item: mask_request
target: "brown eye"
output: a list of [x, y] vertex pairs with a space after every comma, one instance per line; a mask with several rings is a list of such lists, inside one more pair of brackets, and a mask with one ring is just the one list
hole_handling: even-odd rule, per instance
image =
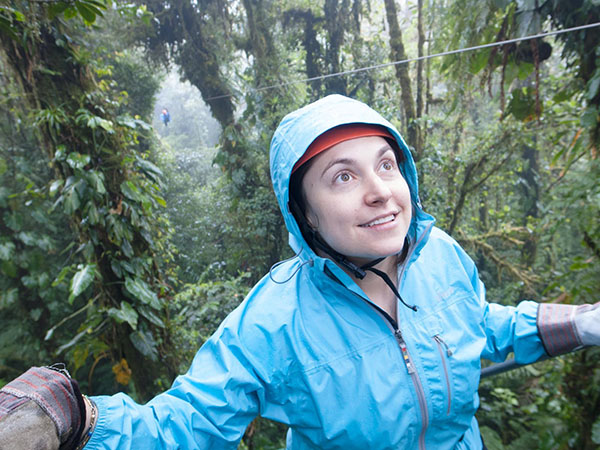
[[394, 166], [392, 162], [390, 161], [384, 161], [382, 165], [382, 169], [386, 171], [390, 171], [394, 169]]
[[349, 173], [345, 172], [343, 172], [336, 177], [335, 180], [336, 183], [346, 183], [350, 181], [351, 179], [351, 177]]

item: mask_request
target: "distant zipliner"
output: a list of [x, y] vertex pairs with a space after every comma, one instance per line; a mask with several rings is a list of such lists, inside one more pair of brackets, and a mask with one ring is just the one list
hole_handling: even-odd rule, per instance
[[163, 108], [160, 114], [160, 118], [164, 125], [167, 126], [171, 119], [170, 118], [170, 114], [167, 108]]

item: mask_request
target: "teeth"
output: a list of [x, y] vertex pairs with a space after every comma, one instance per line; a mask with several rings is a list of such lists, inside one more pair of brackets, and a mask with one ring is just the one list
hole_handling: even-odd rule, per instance
[[387, 216], [376, 220], [367, 224], [363, 225], [365, 227], [370, 227], [388, 222], [394, 220], [395, 216], [394, 214]]

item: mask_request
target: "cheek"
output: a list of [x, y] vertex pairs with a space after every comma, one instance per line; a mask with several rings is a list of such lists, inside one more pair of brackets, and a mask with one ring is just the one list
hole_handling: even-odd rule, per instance
[[405, 203], [411, 204], [411, 196], [409, 187], [407, 183], [403, 177], [402, 179], [399, 191], [400, 196]]
[[311, 227], [318, 230], [322, 233], [328, 234], [339, 227], [339, 222], [343, 220], [347, 213], [347, 208], [341, 207], [340, 201], [333, 201], [329, 198], [320, 198], [311, 205], [307, 205], [306, 212], [306, 217], [308, 222]]

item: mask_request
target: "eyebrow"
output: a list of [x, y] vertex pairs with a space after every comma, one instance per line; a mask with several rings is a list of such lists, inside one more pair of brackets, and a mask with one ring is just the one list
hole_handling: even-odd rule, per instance
[[[339, 158], [331, 161], [323, 170], [321, 174], [322, 178], [326, 172], [332, 167], [339, 164], [345, 164], [350, 165], [356, 162], [356, 160], [349, 158]], [[390, 151], [394, 152], [393, 148], [388, 144], [385, 144], [379, 149], [376, 158], [381, 158], [386, 152]]]

